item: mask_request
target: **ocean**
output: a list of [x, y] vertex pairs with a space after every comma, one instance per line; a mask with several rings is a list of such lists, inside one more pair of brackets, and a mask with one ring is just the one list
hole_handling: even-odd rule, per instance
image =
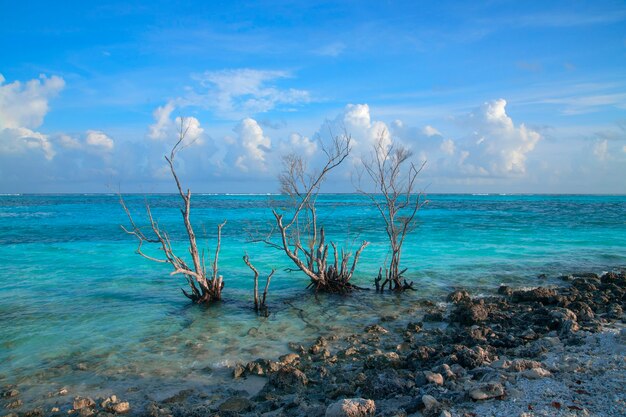
[[[306, 291], [307, 279], [302, 273], [285, 270], [292, 266], [281, 252], [256, 241], [272, 230], [271, 207], [284, 207], [284, 200], [278, 195], [192, 195], [192, 217], [199, 243], [212, 258], [217, 224], [225, 220], [219, 267], [225, 281], [222, 303], [206, 307], [193, 305], [181, 294], [185, 279], [170, 275], [168, 265], [153, 263], [135, 254], [136, 242], [119, 227], [127, 221], [116, 195], [0, 195], [0, 385], [20, 384], [25, 401], [65, 388], [87, 393], [137, 392], [163, 398], [184, 388], [221, 389], [228, 380], [229, 365], [259, 357], [273, 357], [288, 352], [287, 342], [309, 343], [323, 333], [351, 333], [387, 314], [419, 311], [425, 299], [440, 303], [448, 292], [461, 286], [479, 294], [493, 292], [499, 284], [529, 286], [554, 283], [562, 273], [599, 272], [626, 266], [626, 196], [538, 195], [428, 195], [429, 202], [418, 214], [417, 227], [405, 242], [403, 258], [407, 279], [415, 282], [416, 291], [398, 295], [362, 291], [349, 296], [323, 296]], [[388, 254], [383, 223], [369, 201], [360, 195], [320, 195], [318, 202], [319, 222], [326, 227], [327, 239], [354, 251], [363, 239], [372, 242], [362, 254], [353, 282], [369, 288]], [[186, 238], [180, 215], [178, 195], [132, 195], [124, 197], [139, 223], [145, 223], [144, 201], [149, 201], [159, 225], [169, 233], [179, 254], [185, 254]], [[267, 299], [272, 315], [258, 318], [252, 310], [253, 275], [241, 259], [246, 252], [261, 274], [261, 286], [272, 267], [276, 269]]]

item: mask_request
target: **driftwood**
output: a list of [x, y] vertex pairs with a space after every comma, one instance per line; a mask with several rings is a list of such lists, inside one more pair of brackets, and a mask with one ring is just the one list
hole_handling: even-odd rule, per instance
[[[423, 200], [421, 192], [416, 192], [416, 181], [417, 177], [425, 165], [425, 162], [418, 166], [409, 161], [413, 153], [405, 147], [392, 143], [386, 145], [383, 139], [386, 132], [382, 131], [374, 148], [374, 155], [371, 161], [364, 161], [363, 166], [374, 185], [377, 192], [373, 193], [364, 192], [359, 186], [358, 191], [370, 199], [379, 212], [385, 224], [385, 229], [390, 245], [390, 257], [388, 263], [384, 268], [380, 268], [378, 276], [374, 281], [377, 291], [381, 292], [386, 289], [394, 291], [413, 290], [413, 281], [409, 282], [403, 277], [408, 268], [401, 269], [400, 266], [403, 244], [408, 233], [415, 229], [416, 225], [415, 218], [418, 211], [427, 201]], [[408, 163], [408, 169], [403, 169]]]
[[[121, 226], [125, 232], [135, 237], [138, 241], [136, 253], [149, 260], [160, 263], [169, 263], [174, 268], [170, 275], [181, 275], [185, 277], [189, 286], [190, 292], [182, 290], [184, 295], [196, 303], [208, 303], [220, 300], [222, 290], [224, 286], [223, 277], [218, 274], [218, 261], [221, 242], [221, 231], [226, 222], [219, 224], [217, 228], [217, 241], [210, 277], [207, 273], [203, 251], [202, 257], [198, 250], [195, 233], [190, 220], [191, 192], [188, 188], [185, 192], [175, 171], [174, 161], [176, 154], [189, 144], [183, 143], [189, 127], [185, 127], [183, 118], [181, 120], [178, 140], [171, 150], [170, 155], [165, 157], [183, 203], [181, 211], [189, 243], [188, 249], [192, 262], [191, 266], [183, 259], [175, 254], [172, 245], [169, 235], [165, 230], [161, 229], [152, 214], [150, 206], [146, 202], [146, 211], [150, 226], [148, 232], [144, 232], [145, 227], [141, 227], [136, 224], [120, 192], [119, 195], [120, 203], [124, 210], [130, 223], [130, 228]], [[161, 257], [150, 256], [143, 252], [143, 244], [155, 244], [163, 253]]]
[[[349, 136], [334, 137], [330, 147], [321, 146], [327, 160], [318, 174], [307, 174], [306, 164], [301, 156], [292, 154], [283, 158], [283, 171], [279, 177], [281, 192], [289, 197], [293, 208], [289, 213], [279, 213], [277, 209], [272, 210], [280, 243], [273, 242], [270, 237], [263, 239], [265, 243], [284, 252], [287, 256], [310, 280], [308, 287], [318, 291], [334, 293], [345, 293], [359, 288], [349, 282], [353, 275], [361, 253], [369, 243], [364, 240], [353, 256], [351, 251], [338, 250], [334, 242], [327, 243], [324, 228], [318, 224], [316, 201], [322, 183], [330, 171], [337, 167], [347, 158], [351, 149]], [[329, 261], [329, 244], [332, 248], [333, 258]]]
[[259, 297], [258, 288], [258, 282], [259, 272], [250, 261], [249, 257], [246, 253], [243, 257], [244, 263], [253, 271], [254, 275], [254, 308], [256, 312], [261, 314], [267, 317], [269, 315], [269, 311], [266, 303], [266, 299], [271, 279], [275, 272], [275, 269], [272, 269], [270, 273], [266, 278], [266, 282], [263, 293], [261, 297]]

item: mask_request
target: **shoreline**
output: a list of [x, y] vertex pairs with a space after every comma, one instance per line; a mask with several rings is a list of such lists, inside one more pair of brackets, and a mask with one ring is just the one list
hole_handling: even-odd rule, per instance
[[[626, 373], [625, 343], [626, 271], [599, 275], [588, 273], [565, 277], [562, 285], [555, 288], [514, 289], [502, 286], [498, 290], [499, 295], [473, 298], [466, 291], [458, 290], [450, 294], [445, 303], [421, 302], [427, 306], [424, 317], [403, 310], [396, 315], [385, 315], [359, 333], [343, 337], [322, 334], [310, 347], [289, 342], [290, 354], [238, 364], [233, 369], [234, 387], [209, 393], [188, 389], [158, 401], [147, 398], [143, 403], [126, 399], [142, 392], [117, 393], [117, 397], [93, 399], [60, 389], [40, 404], [20, 404], [20, 387], [4, 386], [0, 402], [4, 416], [114, 415], [118, 414], [159, 416], [212, 415], [286, 416], [373, 415], [394, 416], [551, 415], [622, 415], [626, 407], [626, 391], [611, 383]], [[601, 390], [607, 398], [597, 399], [594, 390]]]

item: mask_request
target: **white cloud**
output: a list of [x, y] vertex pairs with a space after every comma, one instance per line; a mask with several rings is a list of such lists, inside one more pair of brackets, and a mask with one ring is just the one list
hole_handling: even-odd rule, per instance
[[[361, 153], [365, 154], [371, 152], [380, 139], [384, 148], [391, 144], [391, 137], [388, 126], [383, 121], [371, 121], [370, 109], [367, 104], [350, 104], [346, 106], [343, 116], [339, 118], [336, 123], [341, 129], [345, 128], [348, 134], [350, 134], [353, 140], [353, 147], [356, 154]], [[334, 132], [335, 134], [344, 132]]]
[[14, 128], [10, 128], [0, 129], [0, 154], [18, 154], [34, 149], [42, 151], [46, 159], [50, 160], [54, 157], [55, 153], [51, 143], [46, 135], [23, 127], [18, 127]]
[[89, 130], [91, 131], [87, 131], [86, 144], [87, 144], [97, 149], [103, 150], [108, 152], [113, 150], [114, 146], [114, 141], [103, 132], [99, 131]]
[[43, 123], [43, 120], [49, 110], [48, 101], [59, 93], [64, 87], [65, 83], [62, 78], [55, 76], [49, 78], [43, 75], [37, 79], [33, 79], [25, 83], [17, 81], [4, 85], [5, 79], [0, 73], [0, 129], [24, 127], [32, 129], [37, 128]]
[[61, 134], [57, 139], [57, 141], [63, 148], [68, 149], [78, 149], [82, 148], [82, 145], [80, 141], [66, 134]]
[[423, 128], [423, 132], [426, 136], [430, 137], [435, 136], [441, 136], [441, 133], [435, 128], [429, 125], [428, 125]]
[[185, 132], [185, 142], [189, 144], [194, 144], [199, 145], [203, 143], [204, 137], [204, 129], [202, 128], [198, 119], [194, 117], [185, 117], [184, 120], [179, 117], [177, 117], [175, 121], [176, 126], [180, 127], [182, 121], [182, 127]]
[[0, 143], [2, 144], [1, 153], [20, 153], [35, 149], [41, 151], [48, 160], [52, 159], [56, 153], [47, 135], [33, 130], [40, 126], [49, 110], [48, 101], [62, 90], [65, 84], [62, 78], [55, 76], [49, 78], [43, 75], [36, 79], [23, 83], [18, 80], [5, 85], [5, 78], [0, 73]]
[[179, 137], [181, 126], [181, 121], [183, 124], [182, 128], [186, 131], [185, 138], [185, 143], [198, 145], [203, 143], [204, 139], [204, 131], [198, 119], [190, 116], [182, 118], [177, 116], [174, 121], [170, 117], [176, 106], [173, 101], [170, 101], [163, 106], [158, 107], [153, 113], [155, 123], [149, 126], [148, 138], [158, 141], [174, 141]]
[[464, 161], [469, 172], [488, 173], [494, 175], [524, 174], [526, 170], [526, 163], [527, 154], [533, 151], [541, 136], [538, 132], [528, 128], [523, 123], [516, 127], [513, 121], [506, 113], [506, 100], [500, 99], [488, 102], [470, 114], [465, 122], [474, 127], [474, 131], [470, 138], [470, 142], [466, 148], [469, 154]]
[[445, 153], [445, 154], [452, 155], [455, 153], [456, 147], [454, 141], [451, 139], [446, 139], [444, 140], [443, 140], [440, 146], [441, 151]]
[[294, 153], [305, 156], [310, 157], [316, 153], [317, 149], [317, 145], [316, 141], [309, 139], [309, 138], [297, 133], [291, 133], [287, 141], [281, 142], [281, 153], [285, 154]]
[[626, 153], [626, 145], [624, 145], [622, 149], [623, 152]]
[[237, 125], [234, 130], [238, 136], [238, 140], [235, 146], [239, 147], [240, 153], [236, 159], [235, 164], [242, 172], [247, 172], [254, 168], [262, 171], [267, 171], [266, 160], [266, 153], [271, 149], [271, 141], [269, 137], [265, 136], [263, 130], [255, 120], [250, 118], [246, 118]]
[[290, 73], [283, 71], [275, 71], [247, 69], [238, 69], [234, 70], [208, 71], [198, 77], [200, 84], [207, 90], [200, 93], [193, 92], [180, 99], [181, 105], [196, 105], [211, 109], [224, 118], [236, 119], [271, 110], [283, 105], [294, 105], [310, 102], [311, 98], [308, 91], [295, 89], [280, 89], [274, 83], [279, 80], [290, 77]]
[[160, 140], [171, 139], [174, 128], [172, 121], [170, 117], [175, 107], [174, 102], [170, 101], [163, 106], [158, 107], [153, 113], [155, 123], [149, 126], [149, 131], [148, 135], [151, 139]]

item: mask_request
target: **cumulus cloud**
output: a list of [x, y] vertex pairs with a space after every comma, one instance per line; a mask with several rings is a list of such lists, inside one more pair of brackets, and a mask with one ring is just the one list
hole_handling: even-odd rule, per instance
[[31, 80], [24, 83], [17, 81], [11, 83], [5, 84], [6, 79], [0, 73], [0, 129], [25, 127], [32, 129], [38, 128], [43, 122], [44, 118], [49, 110], [48, 101], [57, 95], [64, 87], [65, 83], [62, 78], [55, 76], [49, 78], [43, 75], [36, 79]]
[[96, 148], [107, 152], [113, 150], [114, 146], [113, 140], [104, 133], [100, 131], [89, 130], [91, 131], [87, 131], [86, 141], [87, 145], [89, 145]]
[[495, 175], [517, 175], [526, 173], [526, 159], [528, 154], [533, 151], [541, 136], [538, 132], [527, 127], [522, 123], [517, 127], [506, 112], [506, 100], [500, 99], [485, 103], [461, 121], [475, 129], [469, 138], [469, 143], [466, 149], [468, 155], [463, 162], [468, 174], [475, 173]]
[[15, 128], [8, 128], [0, 129], [0, 154], [19, 154], [34, 149], [42, 151], [46, 159], [51, 160], [55, 154], [52, 144], [48, 138], [48, 136], [38, 132], [33, 131], [27, 128], [21, 127], [17, 127]]
[[284, 105], [295, 105], [310, 102], [311, 98], [308, 91], [295, 89], [281, 89], [275, 84], [278, 80], [291, 77], [287, 71], [278, 71], [247, 69], [233, 69], [235, 70], [208, 71], [197, 77], [204, 91], [190, 93], [186, 96], [179, 99], [182, 105], [195, 105], [207, 108], [215, 112], [221, 117], [229, 119], [236, 119], [268, 111]]
[[237, 135], [237, 141], [235, 145], [239, 153], [235, 160], [235, 164], [241, 171], [246, 172], [255, 169], [262, 171], [267, 171], [266, 160], [266, 155], [269, 151], [271, 147], [271, 141], [269, 137], [265, 136], [263, 130], [255, 120], [251, 118], [245, 118], [237, 125], [234, 130]]
[[52, 144], [48, 136], [33, 129], [40, 127], [49, 109], [48, 101], [59, 93], [63, 88], [65, 84], [62, 78], [54, 76], [49, 78], [43, 75], [38, 78], [23, 83], [19, 81], [5, 84], [6, 79], [0, 73], [0, 133], [1, 153], [21, 153], [31, 150], [37, 150], [43, 153], [46, 159], [51, 160], [55, 154]]
[[426, 136], [430, 137], [435, 136], [442, 136], [439, 130], [429, 125], [427, 125], [423, 128], [423, 132]]
[[158, 140], [164, 140], [172, 137], [173, 123], [170, 117], [175, 107], [174, 103], [172, 101], [168, 101], [168, 103], [163, 106], [158, 107], [153, 113], [155, 123], [149, 126], [149, 131], [148, 135], [151, 139]]
[[286, 154], [293, 153], [308, 157], [313, 156], [316, 152], [318, 147], [317, 142], [306, 137], [298, 133], [291, 133], [286, 141], [281, 142], [281, 153]]
[[198, 145], [204, 143], [204, 130], [201, 126], [200, 121], [196, 118], [191, 116], [182, 118], [178, 117], [172, 120], [171, 115], [176, 107], [173, 101], [170, 101], [163, 106], [158, 107], [153, 113], [154, 123], [148, 127], [148, 137], [153, 140], [160, 141], [172, 141], [179, 137], [182, 122], [182, 127], [185, 132], [185, 142], [188, 144], [194, 144]]
[[367, 104], [349, 104], [346, 107], [343, 115], [338, 117], [335, 123], [334, 130], [345, 128], [348, 134], [350, 134], [353, 140], [353, 148], [356, 154], [370, 152], [376, 144], [380, 141], [384, 149], [391, 144], [391, 136], [387, 124], [381, 121], [371, 121], [370, 109]]

